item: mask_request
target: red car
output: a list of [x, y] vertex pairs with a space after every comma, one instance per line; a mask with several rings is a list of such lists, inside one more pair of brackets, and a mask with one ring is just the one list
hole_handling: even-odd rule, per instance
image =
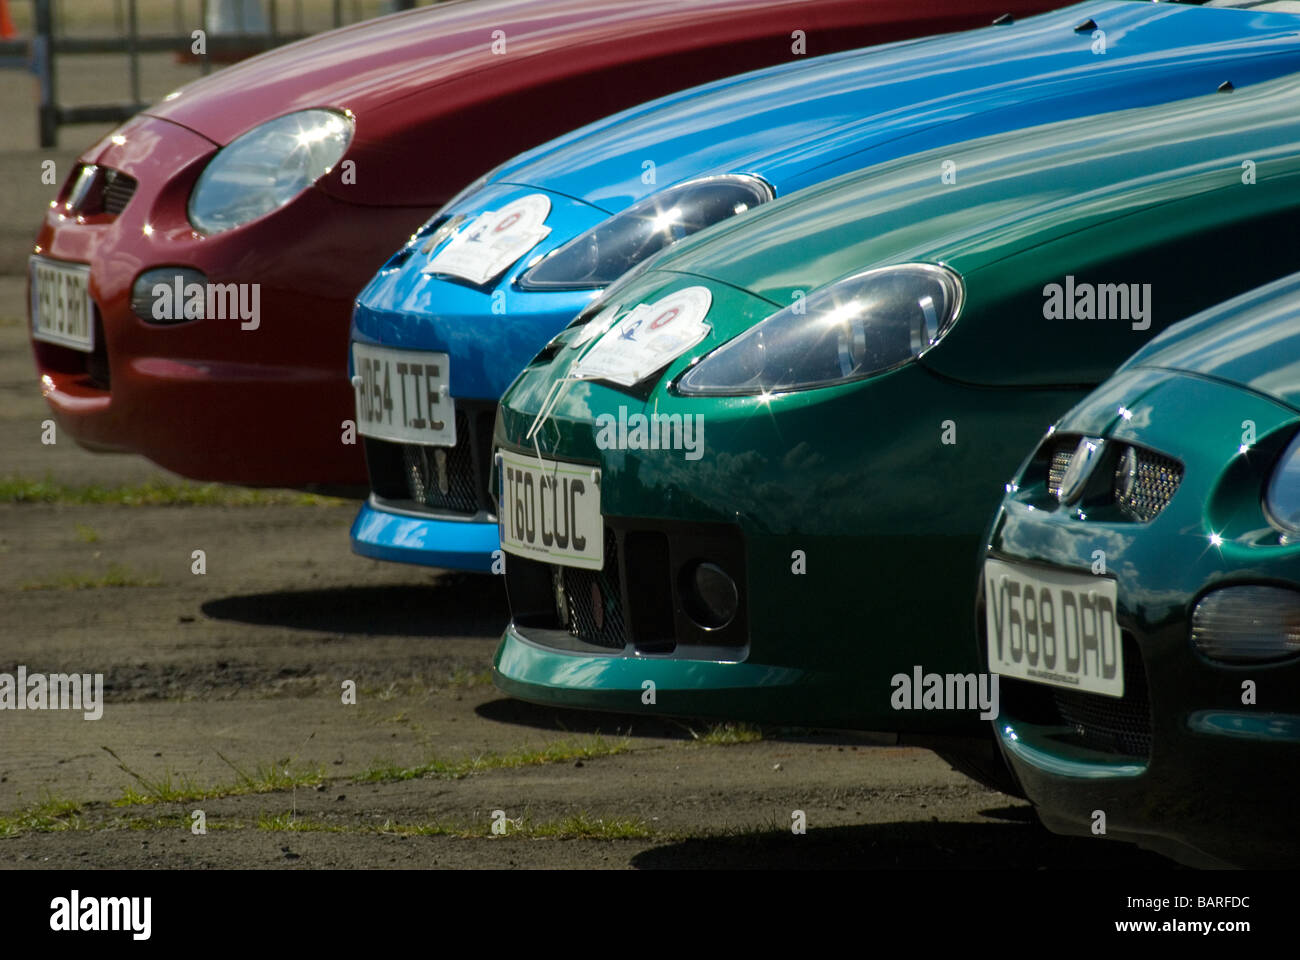
[[167, 97], [85, 152], [44, 219], [31, 260], [30, 327], [44, 394], [64, 430], [88, 448], [137, 452], [186, 477], [239, 484], [364, 490], [366, 475], [361, 449], [344, 426], [355, 414], [345, 365], [352, 300], [385, 259], [461, 187], [520, 151], [615, 111], [689, 86], [790, 59], [801, 42], [811, 55], [986, 24], [1002, 13], [1032, 13], [1055, 5], [1049, 0], [480, 0], [427, 7], [316, 36], [223, 70]]

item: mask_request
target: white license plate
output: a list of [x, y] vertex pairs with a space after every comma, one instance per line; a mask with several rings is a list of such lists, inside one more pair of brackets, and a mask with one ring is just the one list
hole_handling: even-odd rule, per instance
[[32, 256], [30, 262], [32, 335], [35, 339], [68, 347], [87, 352], [93, 352], [93, 304], [88, 291], [90, 265], [68, 263]]
[[501, 545], [507, 552], [549, 563], [595, 570], [603, 568], [604, 531], [600, 505], [599, 470], [590, 466], [546, 460], [498, 451], [500, 508], [498, 514]]
[[358, 432], [372, 438], [401, 442], [451, 447], [456, 443], [454, 403], [449, 394], [448, 354], [377, 347], [354, 343], [352, 347], [353, 370]]
[[989, 558], [984, 564], [984, 579], [989, 670], [1002, 675], [1055, 686], [1116, 697], [1124, 696], [1121, 632], [1116, 619], [1117, 589], [1114, 579], [1008, 563]]

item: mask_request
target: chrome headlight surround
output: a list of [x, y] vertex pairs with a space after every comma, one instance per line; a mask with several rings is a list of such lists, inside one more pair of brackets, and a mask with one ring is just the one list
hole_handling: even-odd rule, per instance
[[778, 311], [711, 352], [682, 375], [676, 383], [676, 391], [687, 396], [727, 396], [768, 395], [838, 385], [877, 375], [913, 362], [936, 345], [957, 320], [964, 302], [964, 284], [959, 275], [944, 264], [909, 262], [864, 271], [821, 288]]
[[212, 157], [192, 188], [187, 207], [190, 223], [198, 232], [210, 236], [247, 224], [286, 205], [332, 170], [351, 144], [356, 122], [350, 113], [314, 108], [286, 114], [264, 123], [234, 139]]
[[517, 287], [531, 291], [599, 289], [606, 286], [659, 251], [686, 236], [772, 200], [775, 194], [771, 186], [759, 177], [746, 174], [730, 174], [693, 179], [658, 191], [607, 219], [547, 254], [516, 280]]

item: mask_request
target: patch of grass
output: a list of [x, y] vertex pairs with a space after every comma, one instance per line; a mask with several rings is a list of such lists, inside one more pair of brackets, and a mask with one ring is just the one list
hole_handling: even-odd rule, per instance
[[763, 741], [763, 733], [760, 727], [745, 723], [724, 722], [712, 724], [702, 733], [691, 729], [690, 733], [697, 742], [712, 745], [730, 745]]
[[376, 764], [353, 777], [354, 782], [389, 782], [419, 779], [460, 779], [486, 770], [515, 768], [616, 755], [630, 750], [630, 742], [626, 739], [616, 743], [608, 743], [598, 735], [585, 743], [569, 740], [555, 742], [534, 750], [522, 749], [503, 754], [491, 753], [449, 760], [434, 759], [426, 763], [408, 767], [392, 764]]
[[141, 484], [115, 486], [89, 485], [72, 485], [53, 480], [48, 474], [43, 480], [11, 475], [0, 478], [0, 503], [53, 503], [83, 505], [169, 506], [346, 506], [352, 503], [346, 499], [286, 490], [269, 490], [229, 486], [218, 484], [195, 484], [184, 482], [149, 481]]
[[322, 821], [298, 817], [292, 813], [283, 813], [276, 815], [260, 814], [254, 825], [257, 830], [277, 832], [316, 832], [345, 833], [350, 831], [346, 825], [326, 823]]
[[473, 671], [463, 668], [458, 668], [450, 673], [448, 677], [448, 686], [456, 688], [473, 688], [483, 686], [490, 686], [492, 682], [492, 675], [490, 667], [479, 671]]
[[462, 838], [471, 838], [485, 835], [483, 828], [469, 828], [445, 825], [434, 821], [425, 823], [411, 824], [397, 823], [391, 820], [387, 820], [373, 831], [379, 834], [391, 836], [452, 836]]
[[100, 536], [90, 525], [77, 523], [75, 527], [76, 534], [79, 540], [85, 543], [96, 543], [100, 541]]
[[449, 689], [453, 690], [470, 689], [491, 685], [491, 667], [478, 670], [462, 667], [458, 667], [444, 674], [436, 675], [416, 675], [406, 678], [390, 681], [381, 686], [368, 686], [359, 688], [359, 692], [364, 699], [388, 702], [403, 697], [426, 697]]
[[259, 765], [251, 771], [240, 768], [218, 752], [219, 757], [236, 772], [237, 778], [233, 783], [201, 785], [188, 776], [175, 774], [167, 768], [160, 777], [147, 777], [130, 768], [110, 748], [102, 747], [118, 761], [119, 768], [135, 779], [139, 787], [126, 786], [114, 805], [119, 807], [177, 802], [188, 802], [226, 797], [267, 793], [304, 787], [313, 787], [325, 781], [324, 767], [294, 769], [288, 761]]
[[498, 836], [532, 839], [646, 839], [659, 836], [641, 819], [619, 817], [599, 818], [580, 812], [562, 819], [536, 822], [527, 817], [510, 821], [505, 835], [493, 834], [491, 820], [469, 825], [457, 825], [435, 821], [403, 823], [389, 819], [377, 826], [335, 824], [306, 818], [296, 818], [288, 813], [272, 816], [260, 816], [254, 825], [259, 830], [372, 834], [391, 836], [448, 836], [463, 839], [480, 839]]
[[655, 836], [654, 832], [642, 819], [625, 817], [595, 818], [583, 811], [560, 820], [536, 823], [526, 820], [518, 832], [528, 837], [559, 839], [595, 839], [608, 840], [631, 839], [647, 839]]
[[74, 590], [131, 587], [155, 587], [161, 585], [161, 581], [156, 577], [144, 576], [136, 574], [120, 564], [112, 564], [105, 573], [97, 575], [77, 572], [57, 574], [53, 580], [23, 582], [20, 588], [25, 591], [48, 590]]
[[[533, 821], [528, 815], [510, 820], [505, 835], [493, 834], [493, 821], [489, 819], [466, 825], [432, 821], [404, 823], [387, 819], [381, 824], [359, 824], [332, 822], [287, 811], [278, 814], [260, 813], [254, 820], [205, 818], [207, 831], [252, 829], [268, 832], [404, 836], [444, 836], [466, 839], [508, 838], [566, 840], [686, 839], [672, 834], [657, 832], [641, 819], [624, 817], [596, 817], [584, 811], [554, 820]], [[116, 816], [89, 821], [83, 818], [83, 804], [47, 795], [24, 811], [0, 816], [0, 840], [30, 832], [126, 830], [136, 831], [191, 830], [192, 821], [187, 813], [165, 814], [150, 816]]]
[[45, 793], [41, 799], [24, 810], [6, 815], [0, 815], [0, 838], [14, 837], [27, 832], [51, 832], [84, 829], [85, 825], [81, 815], [82, 804]]

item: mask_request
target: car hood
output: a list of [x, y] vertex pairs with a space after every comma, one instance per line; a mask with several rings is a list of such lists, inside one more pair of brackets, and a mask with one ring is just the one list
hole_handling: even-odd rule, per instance
[[1163, 225], [1169, 231], [1192, 233], [1210, 223], [1230, 220], [1255, 202], [1241, 180], [1243, 158], [1249, 158], [1259, 182], [1293, 175], [1300, 166], [1300, 74], [1244, 90], [1049, 124], [908, 156], [811, 187], [679, 241], [650, 261], [650, 269], [706, 276], [750, 291], [776, 304], [789, 304], [797, 290], [807, 291], [866, 268], [913, 260], [947, 263], [965, 277], [1069, 235], [1110, 229], [1124, 219], [1160, 220], [1162, 209], [1185, 200], [1201, 200], [1196, 215]]
[[[577, 198], [607, 210], [619, 210], [651, 192], [692, 177], [727, 171], [759, 173], [785, 192], [891, 157], [933, 146], [937, 135], [947, 142], [1046, 121], [1210, 93], [1224, 81], [1242, 85], [1300, 68], [1300, 16], [1120, 0], [1084, 3], [1008, 24], [810, 59], [707, 84], [616, 114], [521, 155], [496, 171], [493, 180], [536, 186]], [[909, 138], [916, 143], [873, 156], [879, 147]], [[1094, 30], [1104, 31], [1106, 51], [1098, 54]], [[654, 163], [654, 177], [646, 177], [646, 160]]]
[[1180, 371], [1224, 381], [1258, 392], [1300, 410], [1300, 272], [1252, 291], [1176, 325], [1144, 347], [1121, 368], [1121, 373], [1146, 368]]
[[[444, 3], [369, 21], [278, 48], [187, 85], [144, 112], [184, 127], [222, 146], [267, 120], [304, 108], [329, 108], [354, 113], [356, 126], [347, 157], [356, 173], [345, 186], [328, 177], [319, 186], [343, 202], [373, 205], [438, 206], [485, 169], [568, 128], [610, 113], [612, 108], [691, 85], [689, 79], [725, 75], [725, 59], [704, 52], [734, 48], [744, 64], [777, 61], [787, 56], [786, 23], [805, 29], [813, 39], [833, 34], [837, 48], [967, 22], [987, 3], [1002, 2], [1017, 11], [1048, 5], [1052, 0], [981, 0], [973, 6], [953, 0], [918, 5], [908, 0], [509, 0]], [[640, 64], [644, 95], [636, 98], [629, 64]], [[592, 76], [612, 78], [610, 89], [593, 88]], [[572, 116], [573, 124], [556, 125], [555, 116]]]
[[[523, 59], [551, 53], [567, 43], [588, 43], [607, 35], [615, 45], [633, 23], [672, 17], [683, 5], [672, 0], [458, 0], [377, 18], [319, 34], [248, 59], [185, 86], [176, 94], [148, 108], [145, 113], [185, 126], [222, 145], [261, 123], [290, 111], [312, 107], [328, 107], [363, 114], [364, 110], [424, 93], [437, 86], [460, 78], [475, 84], [489, 70], [519, 70]], [[490, 46], [495, 31], [505, 31], [510, 56], [491, 56]], [[738, 6], [737, 0], [723, 0], [725, 5]]]
[[[609, 288], [591, 310], [653, 302], [667, 290], [702, 280], [749, 296], [744, 308], [710, 310], [711, 335], [668, 367], [669, 378], [716, 346], [813, 290], [865, 270], [914, 261], [946, 264], [962, 277], [966, 296], [957, 322], [920, 362], [936, 374], [966, 383], [996, 386], [1080, 386], [1100, 384], [1149, 335], [1135, 336], [1134, 318], [1049, 320], [1045, 305], [1050, 286], [1078, 273], [1100, 284], [1147, 283], [1159, 292], [1146, 316], [1155, 331], [1286, 271], [1294, 237], [1293, 219], [1300, 206], [1300, 74], [1239, 91], [1038, 127], [901, 158], [771, 202], [676, 243]], [[1229, 261], [1238, 242], [1251, 254]], [[943, 181], [948, 162], [956, 171], [956, 182]]]

